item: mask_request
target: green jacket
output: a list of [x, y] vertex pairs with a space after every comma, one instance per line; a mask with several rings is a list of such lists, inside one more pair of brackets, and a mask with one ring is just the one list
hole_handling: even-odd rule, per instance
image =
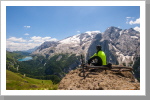
[[93, 56], [97, 56], [101, 58], [102, 60], [102, 65], [107, 65], [106, 60], [106, 56], [104, 52], [102, 51], [98, 51], [98, 53], [96, 53], [91, 57], [89, 58], [95, 57]]

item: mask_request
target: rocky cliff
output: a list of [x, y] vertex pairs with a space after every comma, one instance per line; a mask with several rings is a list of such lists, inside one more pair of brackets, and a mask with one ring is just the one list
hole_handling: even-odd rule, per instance
[[106, 71], [100, 70], [97, 72], [87, 72], [88, 76], [85, 79], [79, 75], [81, 69], [79, 67], [78, 69], [70, 71], [61, 81], [59, 84], [58, 90], [140, 90], [140, 83], [135, 79], [134, 79], [133, 75], [129, 72], [125, 72], [119, 73], [113, 72], [109, 70]]

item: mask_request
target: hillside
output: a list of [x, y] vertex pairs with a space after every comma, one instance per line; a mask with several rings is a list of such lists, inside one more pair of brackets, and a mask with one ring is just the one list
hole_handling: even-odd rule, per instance
[[58, 86], [54, 84], [53, 83], [51, 80], [40, 80], [27, 77], [23, 77], [25, 76], [18, 73], [15, 73], [8, 70], [6, 70], [6, 90], [56, 90]]
[[80, 70], [81, 70], [79, 67], [78, 69], [70, 71], [61, 81], [59, 84], [58, 89], [59, 90], [139, 90], [140, 88], [140, 84], [136, 79], [134, 83], [133, 81], [133, 77], [131, 73], [129, 72], [122, 72], [121, 74], [107, 70], [107, 73], [104, 72], [106, 71], [94, 72], [90, 72], [86, 78], [84, 80], [83, 77], [79, 76]]

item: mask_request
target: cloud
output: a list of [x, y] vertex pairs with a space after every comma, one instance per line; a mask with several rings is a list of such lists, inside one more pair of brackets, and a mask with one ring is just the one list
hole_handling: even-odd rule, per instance
[[131, 25], [136, 24], [140, 24], [140, 18], [139, 18], [134, 21], [133, 22], [134, 18], [135, 17], [126, 17], [126, 24], [130, 24]]
[[9, 50], [14, 51], [21, 51], [28, 50], [40, 45], [39, 43], [17, 43], [10, 41], [5, 42], [7, 43], [6, 46], [6, 48], [9, 48]]
[[26, 28], [30, 28], [32, 26], [23, 26]]
[[30, 38], [32, 39], [30, 40], [33, 40], [35, 42], [39, 42], [52, 41], [57, 41], [57, 39], [56, 38], [46, 37], [34, 36]]
[[126, 17], [126, 24], [129, 24], [129, 20], [134, 19], [134, 17]]
[[27, 41], [22, 38], [10, 37], [12, 38], [7, 39], [7, 41], [11, 41], [18, 42], [25, 42]]
[[29, 40], [22, 39], [24, 38], [11, 37], [6, 40], [6, 48], [7, 48], [12, 51], [17, 51], [18, 50], [19, 51], [28, 50], [33, 48], [37, 46], [39, 46], [46, 41], [57, 41], [57, 39], [55, 38], [47, 37], [33, 36], [32, 38], [31, 36]]
[[35, 42], [43, 42], [41, 40], [42, 38], [38, 36], [32, 36], [34, 37], [30, 37], [32, 41], [33, 40]]
[[140, 27], [136, 26], [135, 28], [134, 26], [134, 30], [141, 32], [140, 31]]
[[23, 34], [26, 35], [30, 35], [27, 33]]
[[134, 17], [126, 17], [126, 19], [130, 19], [130, 18], [134, 19]]
[[140, 18], [136, 19], [135, 21], [131, 20], [129, 23], [130, 25], [135, 24], [140, 24]]
[[120, 28], [120, 26], [117, 27]]
[[77, 31], [77, 33], [80, 33], [80, 31]]

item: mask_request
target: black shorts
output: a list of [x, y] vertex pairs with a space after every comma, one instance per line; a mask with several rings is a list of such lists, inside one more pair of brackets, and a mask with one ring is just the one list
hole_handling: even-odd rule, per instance
[[88, 60], [88, 64], [93, 64], [95, 66], [102, 66], [102, 60], [99, 56], [95, 56], [93, 57]]

